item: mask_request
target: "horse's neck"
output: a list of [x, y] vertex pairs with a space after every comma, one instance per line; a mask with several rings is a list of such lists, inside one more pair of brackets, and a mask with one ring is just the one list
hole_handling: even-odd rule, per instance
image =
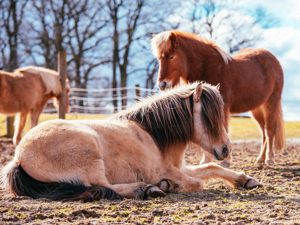
[[168, 162], [168, 166], [169, 164], [169, 163], [173, 165], [178, 168], [181, 168], [183, 159], [184, 159], [185, 151], [186, 150], [188, 145], [186, 144], [180, 143], [182, 144], [176, 144], [172, 146], [169, 147], [164, 153], [164, 160]]
[[219, 74], [218, 70], [220, 69], [220, 65], [225, 65], [225, 64], [224, 60], [220, 54], [212, 45], [202, 42], [198, 42], [195, 46], [193, 54], [191, 55], [190, 64], [190, 72], [187, 77], [188, 82], [200, 81], [199, 80], [208, 82], [209, 83], [216, 85], [217, 84], [214, 84], [216, 74]]

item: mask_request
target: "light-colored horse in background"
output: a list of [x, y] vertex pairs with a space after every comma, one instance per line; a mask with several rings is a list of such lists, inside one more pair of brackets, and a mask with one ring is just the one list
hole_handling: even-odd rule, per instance
[[[20, 141], [22, 137], [22, 132], [25, 126], [27, 116], [30, 112], [30, 127], [32, 128], [38, 124], [38, 119], [48, 101], [53, 98], [55, 107], [58, 108], [58, 103], [62, 93], [62, 89], [59, 76], [56, 71], [39, 67], [29, 66], [31, 67], [26, 67], [15, 70], [14, 73], [0, 71], [0, 114], [12, 115], [17, 114], [15, 122], [15, 131], [13, 139], [13, 143], [17, 145]], [[66, 111], [68, 111], [69, 103], [68, 96], [70, 88], [67, 80], [67, 107]]]
[[196, 143], [211, 153], [219, 160], [226, 158], [230, 151], [230, 142], [224, 124], [223, 100], [217, 88], [204, 84], [194, 83], [159, 94], [142, 101], [133, 108], [122, 112], [106, 120], [55, 120], [44, 122], [28, 132], [17, 147], [14, 160], [7, 165], [2, 171], [1, 176], [2, 185], [10, 192], [16, 195], [37, 198], [45, 197], [54, 200], [72, 200], [91, 201], [103, 198], [142, 198], [164, 196], [166, 192], [174, 191], [185, 192], [198, 192], [203, 190], [203, 180], [219, 178], [225, 180], [232, 186], [237, 187], [252, 188], [260, 185], [256, 180], [244, 174], [223, 168], [214, 163], [190, 167], [184, 165], [184, 153], [189, 142]]

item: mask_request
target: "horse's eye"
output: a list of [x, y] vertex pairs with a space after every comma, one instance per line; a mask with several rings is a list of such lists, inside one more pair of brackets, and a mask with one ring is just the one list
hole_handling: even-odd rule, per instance
[[176, 57], [174, 56], [172, 56], [171, 55], [170, 60], [172, 60]]

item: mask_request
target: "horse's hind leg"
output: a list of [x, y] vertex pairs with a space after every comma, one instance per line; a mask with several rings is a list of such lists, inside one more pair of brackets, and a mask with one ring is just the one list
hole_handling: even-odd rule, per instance
[[29, 112], [28, 111], [26, 112], [21, 112], [17, 114], [15, 122], [15, 130], [13, 139], [13, 143], [16, 145], [18, 145], [22, 137], [22, 132], [24, 128], [26, 123], [26, 119]]
[[182, 172], [185, 173], [190, 176], [193, 177], [203, 180], [216, 179], [221, 179], [229, 183], [231, 186], [236, 187], [243, 187], [247, 189], [250, 189], [259, 186], [263, 186], [253, 178], [249, 176], [247, 176], [242, 172], [236, 172], [226, 168], [224, 168], [214, 163], [210, 163], [205, 165], [197, 166], [192, 166], [188, 167], [184, 166], [182, 169]]
[[257, 122], [259, 126], [262, 136], [262, 144], [260, 154], [255, 162], [260, 164], [265, 162], [267, 146], [266, 140], [265, 129], [265, 122], [263, 112], [261, 108], [257, 108], [251, 111], [253, 119], [255, 119]]
[[119, 184], [109, 185], [108, 187], [112, 189], [122, 196], [122, 197], [136, 199], [145, 199], [148, 197], [156, 198], [157, 197], [164, 197], [165, 193], [156, 186], [142, 182], [133, 182], [135, 183]]
[[267, 113], [266, 122], [266, 144], [267, 142], [266, 150], [266, 154], [265, 163], [268, 164], [274, 164], [275, 162], [275, 153], [273, 148], [273, 144], [275, 132], [276, 126], [276, 119], [278, 118], [274, 118], [273, 112], [269, 112]]
[[121, 184], [110, 184], [108, 180], [105, 175], [105, 173], [104, 162], [101, 160], [97, 160], [94, 164], [89, 166], [89, 168], [93, 168], [93, 171], [90, 171], [85, 179], [81, 179], [86, 181], [88, 181], [83, 183], [87, 186], [89, 186], [94, 185], [107, 187], [113, 190], [123, 197], [125, 198], [138, 199], [144, 199], [148, 197], [148, 196], [153, 197], [163, 197], [165, 196], [164, 192], [160, 191], [158, 188], [153, 185], [150, 185], [144, 182], [137, 182]]
[[[266, 128], [265, 126], [266, 134], [266, 138], [267, 146], [265, 162], [267, 164], [274, 164], [275, 162], [275, 154], [274, 147], [281, 150], [284, 146], [284, 126], [282, 117], [281, 102], [281, 93], [273, 93], [268, 100], [264, 107], [266, 118], [265, 116], [266, 124]], [[281, 142], [278, 147], [278, 141]], [[275, 146], [274, 145], [274, 138], [275, 140]]]

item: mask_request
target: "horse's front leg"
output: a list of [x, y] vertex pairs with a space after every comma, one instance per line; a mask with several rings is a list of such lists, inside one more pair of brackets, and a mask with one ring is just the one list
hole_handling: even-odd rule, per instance
[[30, 111], [30, 127], [31, 129], [36, 126], [38, 125], [38, 121], [39, 117], [43, 110], [44, 109], [39, 107], [37, 108], [36, 108]]
[[21, 112], [17, 114], [16, 119], [14, 124], [15, 128], [14, 136], [13, 139], [13, 143], [16, 145], [18, 145], [22, 137], [22, 132], [24, 128], [26, 123], [26, 119], [29, 112], [28, 111], [26, 112]]
[[163, 176], [164, 178], [155, 186], [158, 186], [162, 191], [167, 192], [177, 191], [180, 192], [199, 192], [203, 190], [203, 182], [201, 179], [193, 177], [181, 172], [180, 171], [177, 167], [173, 167], [166, 170], [166, 172]]
[[196, 166], [187, 166], [183, 165], [181, 169], [182, 172], [190, 176], [201, 179], [202, 180], [217, 179], [221, 179], [225, 181], [234, 187], [243, 187], [247, 189], [251, 189], [262, 185], [257, 181], [253, 178], [244, 174], [243, 172], [236, 172], [232, 170], [224, 168], [214, 163], [210, 163], [208, 164]]

